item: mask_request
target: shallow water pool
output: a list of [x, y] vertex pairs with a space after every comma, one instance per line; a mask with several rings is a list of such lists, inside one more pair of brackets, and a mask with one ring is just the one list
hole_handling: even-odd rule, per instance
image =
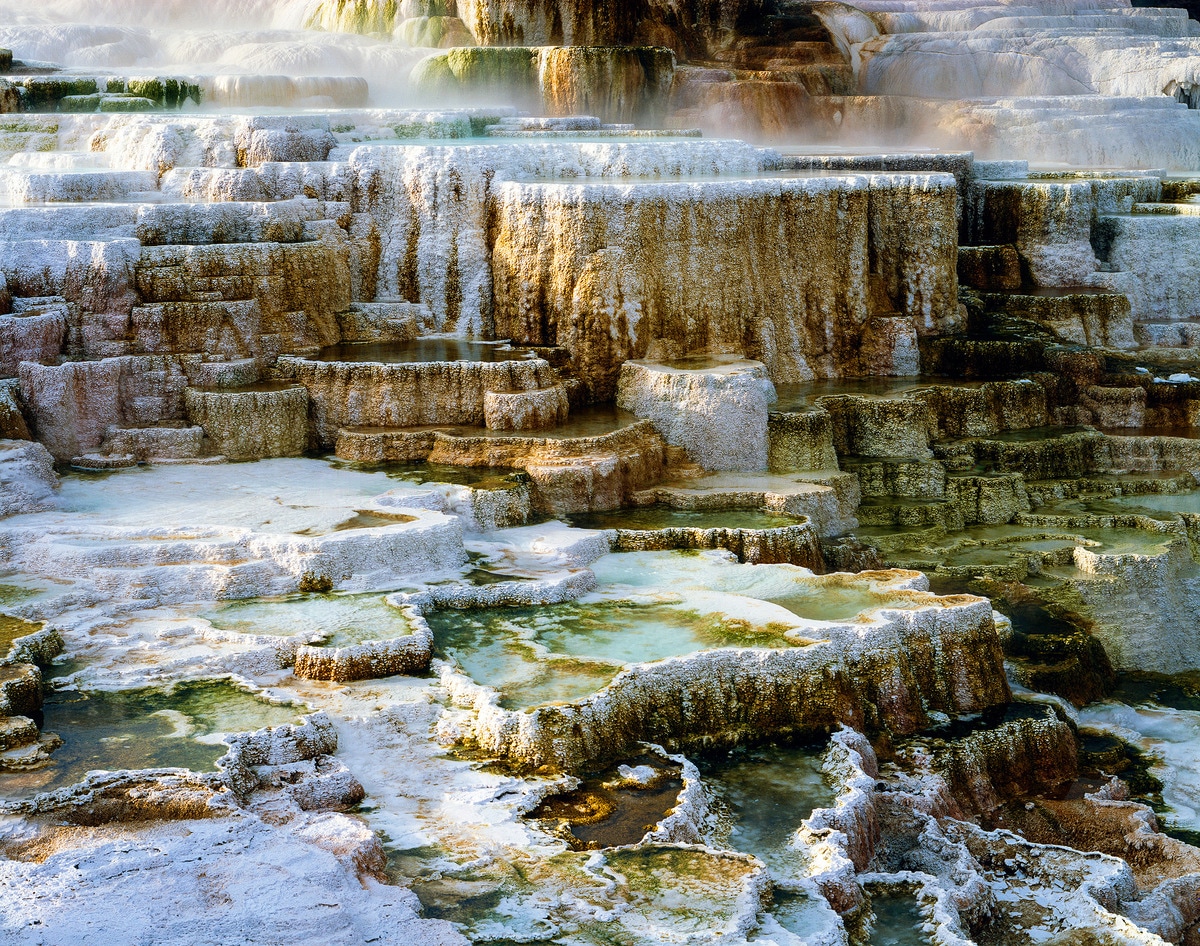
[[29, 772], [0, 773], [0, 798], [19, 798], [80, 782], [88, 771], [178, 767], [200, 772], [215, 771], [215, 763], [226, 751], [222, 735], [297, 722], [303, 710], [293, 705], [272, 704], [225, 681], [205, 681], [180, 684], [171, 688], [148, 688], [118, 691], [62, 691], [48, 694], [43, 709], [43, 731], [61, 736], [63, 744], [52, 753], [50, 766]]
[[385, 596], [378, 594], [296, 594], [282, 597], [241, 599], [221, 604], [201, 615], [219, 629], [248, 634], [301, 637], [308, 643], [332, 647], [342, 647], [374, 640], [386, 640], [412, 634], [412, 625], [401, 611], [387, 604]]
[[602, 689], [627, 665], [654, 661], [720, 647], [787, 647], [796, 645], [782, 635], [786, 628], [735, 622], [722, 613], [696, 611], [681, 604], [589, 599], [537, 608], [496, 608], [461, 611], [449, 609], [426, 615], [440, 652], [452, 658], [473, 680], [499, 690], [501, 706], [511, 709], [526, 708], [547, 702], [576, 700]]
[[718, 811], [719, 839], [724, 847], [758, 856], [775, 872], [785, 877], [795, 873], [802, 854], [788, 844], [792, 835], [815, 809], [833, 806], [837, 796], [821, 768], [825, 746], [763, 746], [696, 760], [713, 806]]

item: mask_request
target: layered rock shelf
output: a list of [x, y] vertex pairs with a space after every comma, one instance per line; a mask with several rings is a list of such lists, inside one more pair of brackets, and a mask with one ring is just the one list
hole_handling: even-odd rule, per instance
[[484, 426], [490, 415], [489, 428], [502, 430], [555, 425], [531, 422], [530, 414], [538, 409], [519, 399], [549, 390], [555, 392], [553, 406], [544, 420], [559, 420], [559, 411], [566, 413], [556, 375], [547, 363], [539, 359], [527, 362], [479, 363], [445, 362], [396, 365], [372, 363], [314, 362], [291, 357], [280, 362], [280, 375], [305, 387], [312, 402], [315, 441], [326, 448], [335, 444], [337, 431], [343, 427]]
[[[841, 721], [866, 729], [884, 728], [901, 735], [923, 726], [925, 712], [975, 713], [1008, 700], [989, 606], [981, 599], [933, 598], [925, 608], [919, 594], [895, 594], [891, 613], [886, 593], [877, 603], [883, 614], [848, 632], [833, 620], [818, 628], [801, 623], [784, 634], [778, 649], [713, 650], [647, 666], [629, 666], [593, 698], [517, 712], [502, 710], [473, 684], [450, 679], [450, 691], [471, 702], [479, 719], [469, 737], [484, 748], [533, 767], [549, 764], [574, 772], [618, 757], [638, 741], [684, 746], [742, 742], [750, 731], [765, 737], [804, 736], [829, 730], [831, 707]], [[834, 582], [814, 587], [813, 598], [820, 598]], [[867, 573], [859, 580], [865, 583], [891, 577]], [[858, 652], [853, 641], [868, 642], [865, 652]], [[622, 733], [627, 743], [613, 743], [614, 733]], [[901, 588], [906, 575], [893, 576]], [[882, 680], [888, 689], [875, 689]]]

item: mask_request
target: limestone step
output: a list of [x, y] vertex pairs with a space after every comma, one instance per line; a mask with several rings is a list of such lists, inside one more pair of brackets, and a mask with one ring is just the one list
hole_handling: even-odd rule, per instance
[[957, 531], [965, 527], [965, 521], [961, 512], [953, 503], [946, 500], [936, 500], [871, 498], [864, 500], [857, 510], [857, 517], [861, 527], [913, 528]]
[[502, 117], [487, 127], [487, 134], [503, 135], [516, 131], [538, 132], [543, 131], [585, 132], [597, 131], [606, 128], [623, 130], [626, 126], [605, 125], [597, 116], [554, 116], [540, 117], [515, 115]]
[[427, 333], [433, 327], [434, 319], [431, 309], [426, 304], [401, 301], [355, 302], [346, 312], [338, 313], [337, 318], [342, 343], [367, 342], [408, 341]]
[[1094, 430], [1050, 427], [1026, 430], [989, 438], [971, 438], [933, 444], [934, 455], [951, 471], [970, 473], [1018, 473], [1029, 479], [1057, 479], [1078, 476], [1096, 469], [1096, 458], [1104, 446], [1105, 438]]
[[661, 139], [702, 138], [705, 134], [700, 128], [660, 129], [636, 129], [626, 130], [619, 126], [606, 126], [594, 131], [569, 131], [547, 130], [538, 131], [520, 130], [513, 131], [489, 128], [487, 137], [514, 139], [603, 139], [608, 138], [626, 140], [631, 138], [640, 139]]
[[935, 419], [930, 408], [923, 400], [904, 397], [881, 398], [868, 395], [823, 395], [816, 399], [816, 405], [828, 412], [832, 420], [833, 443], [839, 457], [865, 457], [894, 460], [899, 459], [918, 461], [930, 459], [930, 442], [935, 430]]
[[769, 411], [767, 428], [768, 444], [768, 468], [774, 472], [838, 470], [838, 460], [834, 444], [832, 420], [828, 412], [820, 409]]
[[604, 123], [594, 116], [534, 117], [516, 116], [507, 116], [487, 126], [484, 133], [489, 138], [523, 139], [622, 138], [646, 138], [655, 139], [692, 138], [703, 137], [701, 129], [639, 129], [629, 124]]
[[58, 123], [50, 117], [41, 118], [31, 115], [25, 116], [0, 116], [0, 159], [28, 152], [40, 153], [52, 151], [58, 147]]
[[[836, 50], [814, 49], [806, 44], [792, 46], [765, 47], [752, 51], [747, 59], [745, 52], [724, 64], [731, 66], [739, 84], [760, 82], [764, 84], [791, 83], [813, 96], [831, 96], [851, 94], [855, 89], [853, 68], [847, 63], [839, 60], [840, 55]], [[826, 61], [798, 62], [797, 58], [802, 56]]]
[[157, 105], [152, 99], [120, 93], [102, 93], [66, 96], [58, 100], [57, 111], [64, 112], [106, 112], [110, 113], [129, 112], [150, 112], [156, 110]]
[[1140, 385], [1124, 386], [1107, 384], [1086, 386], [1080, 393], [1080, 407], [1089, 413], [1088, 422], [1098, 427], [1139, 427], [1144, 425], [1146, 416], [1147, 393], [1146, 388]]
[[1046, 369], [1046, 347], [1044, 343], [1030, 338], [961, 335], [919, 339], [924, 373], [962, 380], [1023, 378]]
[[[622, 449], [646, 440], [653, 441], [659, 449], [666, 449], [651, 421], [635, 419], [633, 423], [621, 427], [568, 437], [557, 429], [516, 431], [492, 430], [482, 426], [450, 425], [431, 425], [411, 427], [344, 427], [337, 430], [335, 453], [340, 459], [371, 463], [386, 462], [424, 462], [437, 449], [439, 462], [455, 466], [454, 453], [462, 452], [464, 466], [516, 467], [523, 461], [542, 454], [555, 457], [618, 456]], [[500, 457], [507, 457], [515, 462], [501, 462]]]
[[97, 472], [134, 467], [140, 463], [132, 454], [114, 455], [95, 453], [88, 453], [71, 458], [70, 464], [73, 469], [90, 472]]
[[19, 380], [15, 378], [0, 379], [0, 439], [30, 440], [32, 439], [19, 394]]
[[32, 719], [24, 716], [0, 717], [0, 752], [16, 749], [33, 744], [38, 740], [39, 734], [37, 726]]
[[265, 382], [242, 388], [187, 389], [184, 394], [185, 410], [189, 420], [203, 428], [206, 435], [206, 444], [212, 451], [234, 460], [249, 460], [273, 457], [299, 456], [308, 448], [308, 392], [303, 386], [277, 382]]
[[821, 543], [822, 557], [825, 563], [825, 572], [857, 572], [877, 570], [887, 567], [880, 550], [861, 541], [854, 534], [847, 534], [828, 539], [823, 539]]
[[43, 678], [39, 667], [30, 663], [9, 663], [0, 665], [0, 717], [21, 716], [35, 717], [42, 706], [42, 696]]
[[1200, 439], [1194, 438], [1194, 427], [1160, 431], [1131, 428], [1103, 433], [1091, 428], [1051, 428], [1015, 432], [991, 438], [975, 438], [934, 444], [934, 454], [952, 474], [999, 476], [1018, 473], [1025, 481], [1102, 482], [1116, 473], [1126, 476], [1147, 475], [1156, 480], [1173, 477], [1200, 468]]
[[640, 506], [659, 504], [678, 509], [702, 510], [740, 508], [759, 508], [790, 515], [809, 517], [822, 537], [840, 535], [857, 528], [856, 510], [860, 500], [856, 476], [838, 471], [822, 471], [806, 473], [740, 472], [703, 472], [698, 476], [677, 477], [673, 468], [670, 478], [631, 495], [632, 504]]
[[946, 480], [946, 496], [962, 514], [967, 524], [997, 525], [1009, 522], [1015, 515], [1029, 511], [1030, 505], [1022, 474], [980, 474], [972, 472], [951, 474]]
[[560, 383], [535, 389], [513, 392], [485, 391], [483, 400], [485, 424], [488, 430], [496, 431], [533, 432], [559, 427], [567, 421], [569, 414], [569, 400], [566, 388]]
[[1000, 31], [1009, 32], [1015, 29], [1034, 31], [1052, 31], [1058, 33], [1064, 31], [1120, 31], [1133, 37], [1154, 39], [1183, 37], [1195, 35], [1186, 17], [1173, 16], [1166, 12], [1146, 8], [1134, 10], [1079, 13], [1068, 16], [1056, 15], [997, 17], [978, 26], [974, 32], [982, 34]]
[[34, 362], [51, 365], [56, 364], [63, 350], [72, 311], [65, 302], [46, 300], [45, 306], [29, 305], [30, 300], [14, 300], [12, 314], [0, 315], [0, 377], [16, 377], [21, 362]]
[[1188, 322], [1182, 321], [1165, 323], [1157, 322], [1137, 323], [1134, 327], [1135, 337], [1140, 345], [1147, 347], [1176, 348], [1200, 347], [1200, 322]]
[[136, 236], [145, 246], [188, 245], [271, 242], [296, 243], [309, 238], [304, 224], [324, 218], [325, 202], [301, 198], [282, 201], [232, 201], [217, 203], [178, 202], [144, 205], [137, 208]]
[[1050, 331], [1061, 340], [1072, 344], [1121, 349], [1131, 349], [1137, 346], [1133, 331], [1130, 298], [1123, 293], [1089, 287], [1066, 287], [1006, 293], [981, 293], [982, 300], [989, 311], [1000, 312], [1037, 323]]
[[155, 460], [194, 460], [207, 454], [204, 429], [198, 426], [185, 427], [109, 428], [99, 453], [103, 455], [131, 456], [141, 461]]
[[27, 171], [22, 169], [0, 168], [0, 194], [4, 194], [10, 204], [44, 203], [101, 202], [129, 200], [157, 192], [158, 178], [157, 172], [149, 171], [104, 169], [63, 171]]
[[[369, 96], [368, 82], [362, 77], [350, 75], [302, 75], [298, 76], [235, 74], [198, 77], [203, 103], [207, 106], [237, 108], [302, 108], [314, 104], [323, 111], [332, 107], [340, 109], [362, 108], [367, 105]], [[323, 151], [319, 157], [300, 157], [293, 160], [323, 160], [326, 155]]]
[[95, 471], [128, 468], [144, 462], [164, 465], [186, 463], [208, 464], [225, 462], [226, 458], [215, 452], [202, 427], [178, 424], [141, 428], [122, 428], [110, 427], [100, 448], [94, 452], [73, 458], [71, 462], [75, 469]]
[[[1168, 471], [1153, 473], [1097, 473], [1064, 480], [1046, 480], [1028, 479], [1025, 485], [1035, 511], [1045, 503], [1085, 496], [1096, 499], [1153, 494], [1171, 494], [1192, 492], [1196, 487], [1196, 478], [1189, 472]], [[1036, 517], [1028, 515], [1022, 517], [1034, 521]]]
[[298, 243], [240, 243], [201, 245], [168, 245], [143, 247], [135, 266], [135, 284], [143, 304], [236, 302], [255, 300], [264, 312], [264, 333], [304, 336], [307, 345], [328, 345], [338, 341], [333, 313], [346, 311], [351, 304], [349, 280], [338, 278], [345, 255], [335, 244], [324, 241], [309, 241]]
[[26, 313], [42, 312], [54, 308], [59, 309], [65, 315], [69, 304], [63, 296], [51, 295], [53, 296], [43, 296], [25, 297], [13, 296], [11, 304], [13, 313]]
[[47, 64], [15, 61], [6, 79], [13, 85], [9, 93], [8, 110], [30, 114], [72, 112], [101, 112], [113, 113], [181, 110], [199, 105], [241, 108], [302, 106], [318, 98], [341, 108], [358, 108], [367, 104], [368, 86], [364, 79], [354, 76], [285, 76], [281, 75], [129, 76], [98, 74], [64, 73]]
[[6, 750], [0, 752], [0, 771], [22, 771], [40, 768], [50, 763], [52, 752], [63, 744], [63, 740], [54, 733], [43, 733], [33, 742]]
[[229, 458], [220, 454], [214, 454], [205, 456], [193, 457], [150, 457], [145, 461], [149, 464], [161, 466], [186, 465], [217, 465], [229, 462]]
[[1181, 178], [1166, 177], [1162, 182], [1162, 201], [1169, 202], [1176, 202], [1183, 201], [1200, 194], [1200, 178], [1191, 177]]
[[193, 352], [239, 359], [249, 356], [272, 357], [278, 354], [270, 339], [277, 336], [264, 325], [263, 312], [257, 301], [249, 300], [162, 302], [132, 307], [130, 321], [131, 353], [170, 354]]
[[841, 469], [858, 476], [863, 497], [881, 497], [901, 499], [940, 500], [946, 498], [946, 470], [942, 464], [934, 460], [880, 459], [846, 457], [841, 460]]
[[[58, 149], [44, 152], [23, 152], [13, 155], [7, 164], [13, 168], [22, 168], [30, 170], [52, 171], [73, 170], [92, 170], [103, 167], [121, 166], [114, 165], [110, 155], [105, 152], [93, 152], [89, 150], [75, 150]], [[136, 214], [137, 206], [131, 208]]]
[[206, 389], [241, 388], [257, 383], [261, 379], [262, 367], [257, 358], [233, 358], [225, 360], [207, 360], [198, 365], [190, 378], [195, 386]]
[[1136, 215], [1200, 216], [1200, 204], [1176, 202], [1155, 202], [1153, 203], [1140, 203], [1133, 205], [1131, 212]]
[[[1029, 173], [1018, 179], [973, 181], [964, 200], [963, 243], [972, 246], [1016, 245], [1023, 251], [1029, 266], [1044, 266], [1047, 274], [1062, 274], [1064, 265], [1075, 270], [1081, 278], [1091, 257], [1088, 245], [1094, 215], [1128, 213], [1134, 204], [1159, 200], [1162, 192], [1160, 178], [1139, 172], [1042, 171]], [[1070, 206], [1073, 213], [1049, 222], [1048, 208]], [[1055, 244], [1053, 254], [1047, 253], [1044, 244], [1051, 241]], [[1106, 104], [1112, 100], [1102, 97]]]
[[147, 111], [161, 108], [176, 109], [188, 104], [199, 105], [203, 97], [200, 87], [194, 80], [173, 76], [127, 78], [105, 75], [92, 76], [62, 73], [49, 75], [10, 76], [9, 81], [17, 88], [21, 112], [44, 112]]
[[11, 242], [33, 240], [78, 240], [91, 239], [105, 241], [134, 237], [139, 205], [132, 203], [109, 203], [98, 205], [62, 203], [51, 207], [14, 207], [0, 209], [0, 240]]
[[1015, 245], [1003, 244], [994, 246], [963, 246], [959, 248], [957, 270], [960, 285], [988, 292], [1010, 292], [1019, 290], [1023, 283], [1020, 258]]
[[[633, 494], [662, 480], [666, 444], [650, 421], [642, 420], [601, 430], [579, 430], [575, 436], [564, 436], [558, 431], [499, 432], [480, 427], [430, 426], [415, 428], [360, 427], [338, 429], [336, 439], [336, 455], [341, 459], [367, 463], [405, 463], [426, 462], [446, 466], [526, 471], [529, 477], [532, 506], [540, 513], [555, 514], [617, 508], [628, 503]], [[570, 423], [564, 429], [576, 434]]]

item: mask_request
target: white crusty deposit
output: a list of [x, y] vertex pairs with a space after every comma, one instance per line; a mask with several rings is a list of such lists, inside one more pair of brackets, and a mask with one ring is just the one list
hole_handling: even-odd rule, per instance
[[0, 858], [0, 881], [9, 892], [0, 908], [0, 931], [13, 946], [65, 946], [93, 939], [148, 939], [185, 946], [221, 941], [274, 942], [282, 935], [291, 943], [357, 945], [368, 941], [406, 946], [449, 946], [467, 942], [446, 923], [418, 918], [419, 903], [411, 891], [363, 875], [353, 861], [360, 848], [378, 840], [353, 818], [329, 812], [296, 829], [235, 809], [218, 818], [72, 830], [69, 841], [50, 827], [7, 828], [3, 842], [6, 846], [37, 842], [47, 854], [44, 858]]
[[42, 444], [25, 441], [0, 440], [0, 519], [21, 514], [41, 512], [54, 508], [59, 480], [54, 470], [53, 459]]
[[617, 395], [618, 407], [651, 420], [669, 444], [682, 447], [706, 470], [763, 471], [767, 465], [767, 417], [769, 405], [775, 400], [775, 391], [763, 365], [734, 356], [701, 356], [668, 363], [626, 361], [622, 366]]
[[[396, 486], [384, 476], [333, 470], [319, 461], [275, 460], [251, 468], [176, 466], [118, 472], [106, 482], [102, 500], [89, 482], [78, 477], [68, 479], [51, 511], [9, 517], [2, 525], [3, 565], [52, 580], [69, 579], [105, 597], [138, 601], [143, 605], [288, 593], [297, 590], [392, 588], [406, 578], [457, 570], [466, 559], [458, 519], [415, 507], [407, 520], [376, 527], [337, 529], [362, 511], [372, 509], [372, 498]], [[417, 487], [399, 487], [403, 492], [421, 493]], [[42, 479], [43, 497], [51, 491]], [[28, 444], [26, 452], [42, 449]]]

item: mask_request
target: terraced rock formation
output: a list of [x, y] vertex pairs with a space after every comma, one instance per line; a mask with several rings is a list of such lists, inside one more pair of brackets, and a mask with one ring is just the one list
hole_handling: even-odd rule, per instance
[[1180, 9], [891, 1], [584, 4], [581, 0], [257, 0], [212, 6], [51, 0], [5, 8], [0, 65], [0, 874], [4, 942], [73, 944], [87, 937], [229, 942], [863, 944], [1194, 943], [1200, 934], [1197, 766], [1200, 566], [1200, 324], [1190, 247], [1198, 238], [1197, 28]]

